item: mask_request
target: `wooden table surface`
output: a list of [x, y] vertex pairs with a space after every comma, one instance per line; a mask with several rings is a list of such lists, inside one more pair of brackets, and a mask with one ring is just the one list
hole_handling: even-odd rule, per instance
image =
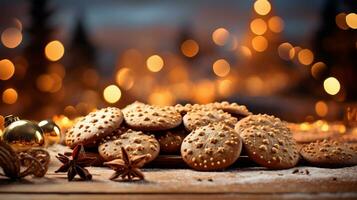
[[[56, 159], [52, 159], [48, 172], [44, 178], [37, 178], [27, 177], [20, 181], [14, 182], [0, 176], [0, 200], [23, 199], [54, 199], [58, 200], [73, 199], [134, 199], [204, 199], [208, 200], [212, 199], [216, 200], [223, 199], [278, 199], [278, 198], [289, 199], [357, 199], [357, 166], [333, 169], [311, 167], [301, 166], [290, 169], [282, 170], [268, 170], [264, 168], [247, 165], [234, 165], [230, 170], [215, 172], [200, 172], [189, 169], [171, 169], [147, 168], [143, 169], [146, 180], [142, 181], [131, 182], [111, 181], [107, 179], [114, 172], [108, 168], [100, 167], [88, 167], [93, 176], [93, 180], [88, 182], [76, 180], [72, 182], [68, 182], [66, 178], [66, 174], [58, 174], [54, 173], [60, 164]], [[52, 158], [58, 152], [63, 152], [62, 148], [50, 153]], [[243, 163], [244, 159], [239, 158], [237, 162]]]

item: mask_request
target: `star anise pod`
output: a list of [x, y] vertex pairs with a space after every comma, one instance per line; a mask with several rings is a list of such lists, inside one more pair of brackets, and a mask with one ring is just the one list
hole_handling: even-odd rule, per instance
[[63, 164], [60, 168], [55, 171], [55, 173], [62, 172], [67, 172], [67, 175], [68, 181], [72, 181], [74, 177], [78, 174], [82, 180], [91, 180], [92, 176], [89, 172], [85, 167], [86, 167], [90, 166], [93, 161], [94, 163], [95, 158], [91, 157], [86, 157], [82, 145], [77, 145], [73, 150], [71, 158], [59, 153], [56, 157], [59, 161], [63, 163]]
[[103, 163], [113, 169], [116, 172], [108, 179], [113, 180], [120, 176], [122, 180], [126, 180], [131, 181], [136, 178], [140, 179], [138, 180], [143, 180], [144, 176], [139, 167], [143, 165], [143, 161], [144, 163], [147, 155], [145, 155], [130, 157], [127, 152], [123, 147], [121, 147], [122, 157], [122, 159], [117, 159], [107, 162]]

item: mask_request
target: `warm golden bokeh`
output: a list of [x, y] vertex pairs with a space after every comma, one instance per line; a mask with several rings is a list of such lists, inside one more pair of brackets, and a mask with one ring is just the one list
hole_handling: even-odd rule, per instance
[[7, 80], [9, 79], [14, 75], [15, 71], [15, 67], [13, 63], [10, 60], [6, 59], [2, 59], [4, 60], [0, 60], [0, 80]]
[[281, 44], [280, 44], [278, 48], [278, 53], [281, 58], [285, 60], [289, 60], [291, 59], [290, 55], [290, 51], [294, 48], [293, 47], [290, 43], [286, 42]]
[[334, 77], [327, 77], [329, 78], [325, 79], [324, 83], [323, 83], [325, 91], [329, 94], [332, 95], [336, 95], [340, 90], [340, 82]]
[[16, 103], [16, 102], [18, 98], [18, 94], [16, 90], [12, 88], [9, 88], [5, 90], [2, 95], [2, 101], [7, 104], [12, 104]]
[[169, 90], [165, 89], [160, 89], [150, 94], [148, 99], [148, 103], [155, 105], [163, 106], [167, 106], [172, 105], [175, 103], [175, 99], [174, 96]]
[[152, 72], [158, 72], [163, 68], [164, 64], [164, 62], [162, 58], [158, 55], [153, 55], [149, 57], [146, 62], [147, 66], [148, 69]]
[[195, 102], [198, 103], [204, 104], [205, 103], [209, 103], [215, 100], [215, 84], [209, 80], [206, 80], [206, 79], [199, 82], [195, 85], [194, 90], [193, 97]]
[[232, 81], [228, 79], [223, 79], [225, 80], [219, 80], [217, 84], [217, 90], [218, 94], [222, 97], [228, 97], [233, 94], [234, 90], [234, 88], [233, 81]]
[[257, 35], [263, 35], [267, 30], [267, 25], [265, 21], [264, 20], [260, 18], [257, 18], [253, 20], [250, 24], [250, 28], [253, 33]]
[[45, 54], [47, 58], [51, 61], [56, 61], [62, 58], [65, 50], [63, 45], [60, 41], [56, 40], [55, 40], [48, 43], [45, 48]]
[[181, 47], [181, 51], [185, 56], [190, 57], [194, 57], [199, 51], [199, 46], [197, 42], [193, 40], [189, 39], [191, 40], [187, 40], [182, 43]]
[[326, 68], [326, 67], [325, 63], [321, 62], [316, 62], [316, 64], [315, 62], [311, 68], [311, 74], [315, 79], [319, 79], [321, 76], [323, 72]]
[[267, 15], [271, 10], [271, 3], [270, 5], [269, 1], [265, 0], [257, 0], [254, 4], [254, 10], [260, 15]]
[[244, 46], [242, 46], [239, 48], [239, 52], [237, 52], [241, 54], [246, 58], [250, 58], [252, 57], [252, 53], [250, 49], [246, 46], [242, 45]]
[[6, 28], [1, 35], [1, 40], [4, 46], [8, 48], [16, 48], [22, 41], [22, 35], [21, 30], [20, 30], [16, 28]]
[[318, 101], [317, 103], [316, 101], [315, 107], [315, 111], [317, 115], [321, 117], [325, 117], [328, 113], [328, 105], [323, 101]]
[[116, 81], [119, 86], [123, 89], [125, 90], [129, 90], [133, 87], [134, 83], [134, 76], [132, 70], [128, 68], [122, 68], [117, 72], [116, 77]]
[[220, 77], [224, 77], [228, 75], [230, 71], [230, 64], [224, 59], [220, 59], [214, 62], [212, 68], [213, 66], [213, 70], [216, 75]]
[[346, 13], [342, 13], [344, 12], [337, 14], [335, 18], [336, 25], [341, 29], [343, 30], [347, 30], [349, 27], [346, 22]]
[[275, 16], [271, 17], [268, 21], [268, 25], [269, 29], [273, 32], [278, 33], [282, 32], [284, 28], [284, 22], [281, 18], [277, 16]]
[[229, 31], [224, 28], [217, 28], [212, 34], [212, 39], [216, 45], [223, 46], [226, 44], [228, 40], [230, 35]]
[[55, 83], [55, 79], [54, 81], [52, 77], [50, 77], [52, 76], [48, 74], [45, 74], [41, 75], [37, 78], [36, 83], [38, 89], [43, 92], [50, 92]]
[[349, 27], [353, 29], [357, 29], [357, 14], [355, 13], [348, 13], [350, 14], [346, 15], [346, 22]]
[[309, 65], [313, 62], [314, 58], [314, 56], [311, 50], [307, 49], [301, 49], [303, 50], [299, 51], [298, 55], [298, 59], [301, 64], [305, 65]]
[[268, 42], [266, 38], [263, 36], [257, 36], [253, 38], [251, 44], [252, 42], [252, 46], [254, 50], [258, 52], [262, 52], [266, 50], [268, 46]]
[[121, 90], [115, 85], [110, 85], [106, 87], [103, 92], [103, 96], [106, 102], [107, 101], [109, 103], [115, 103], [119, 101], [121, 97]]

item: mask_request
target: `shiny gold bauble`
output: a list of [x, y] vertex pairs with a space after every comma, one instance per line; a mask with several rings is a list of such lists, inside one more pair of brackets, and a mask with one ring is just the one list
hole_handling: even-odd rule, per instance
[[15, 117], [11, 115], [12, 116], [9, 116], [5, 117], [5, 123], [6, 127], [3, 132], [2, 136], [2, 140], [9, 144], [16, 152], [26, 151], [33, 147], [42, 147], [44, 144], [44, 137], [42, 129], [35, 123], [27, 120], [19, 120], [19, 118]]
[[56, 143], [60, 143], [61, 137], [61, 131], [59, 127], [56, 123], [51, 120], [43, 120], [38, 123], [38, 124], [43, 131], [46, 145], [51, 145]]

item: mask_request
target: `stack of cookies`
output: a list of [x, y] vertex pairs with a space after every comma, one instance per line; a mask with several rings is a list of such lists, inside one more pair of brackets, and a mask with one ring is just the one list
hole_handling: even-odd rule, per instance
[[[66, 133], [66, 144], [72, 148], [80, 144], [91, 151], [95, 150], [103, 161], [109, 161], [122, 157], [121, 148], [125, 148], [130, 156], [146, 155], [146, 159], [144, 165], [154, 160], [160, 155], [164, 154], [175, 155], [181, 155], [183, 161], [191, 168], [204, 171], [225, 169], [237, 161], [243, 149], [250, 159], [261, 166], [273, 169], [281, 169], [294, 167], [298, 163], [300, 156], [297, 145], [286, 123], [275, 117], [264, 114], [253, 115], [245, 106], [226, 102], [219, 102], [201, 105], [191, 104], [171, 106], [158, 106], [150, 105], [139, 102], [135, 102], [122, 109], [110, 107], [95, 111], [85, 116], [70, 129]], [[313, 146], [304, 148], [303, 157], [315, 163], [314, 155], [310, 152], [317, 148]], [[356, 155], [352, 153], [350, 148], [342, 148], [341, 153], [348, 151], [346, 159], [351, 158], [347, 164], [356, 164]]]

